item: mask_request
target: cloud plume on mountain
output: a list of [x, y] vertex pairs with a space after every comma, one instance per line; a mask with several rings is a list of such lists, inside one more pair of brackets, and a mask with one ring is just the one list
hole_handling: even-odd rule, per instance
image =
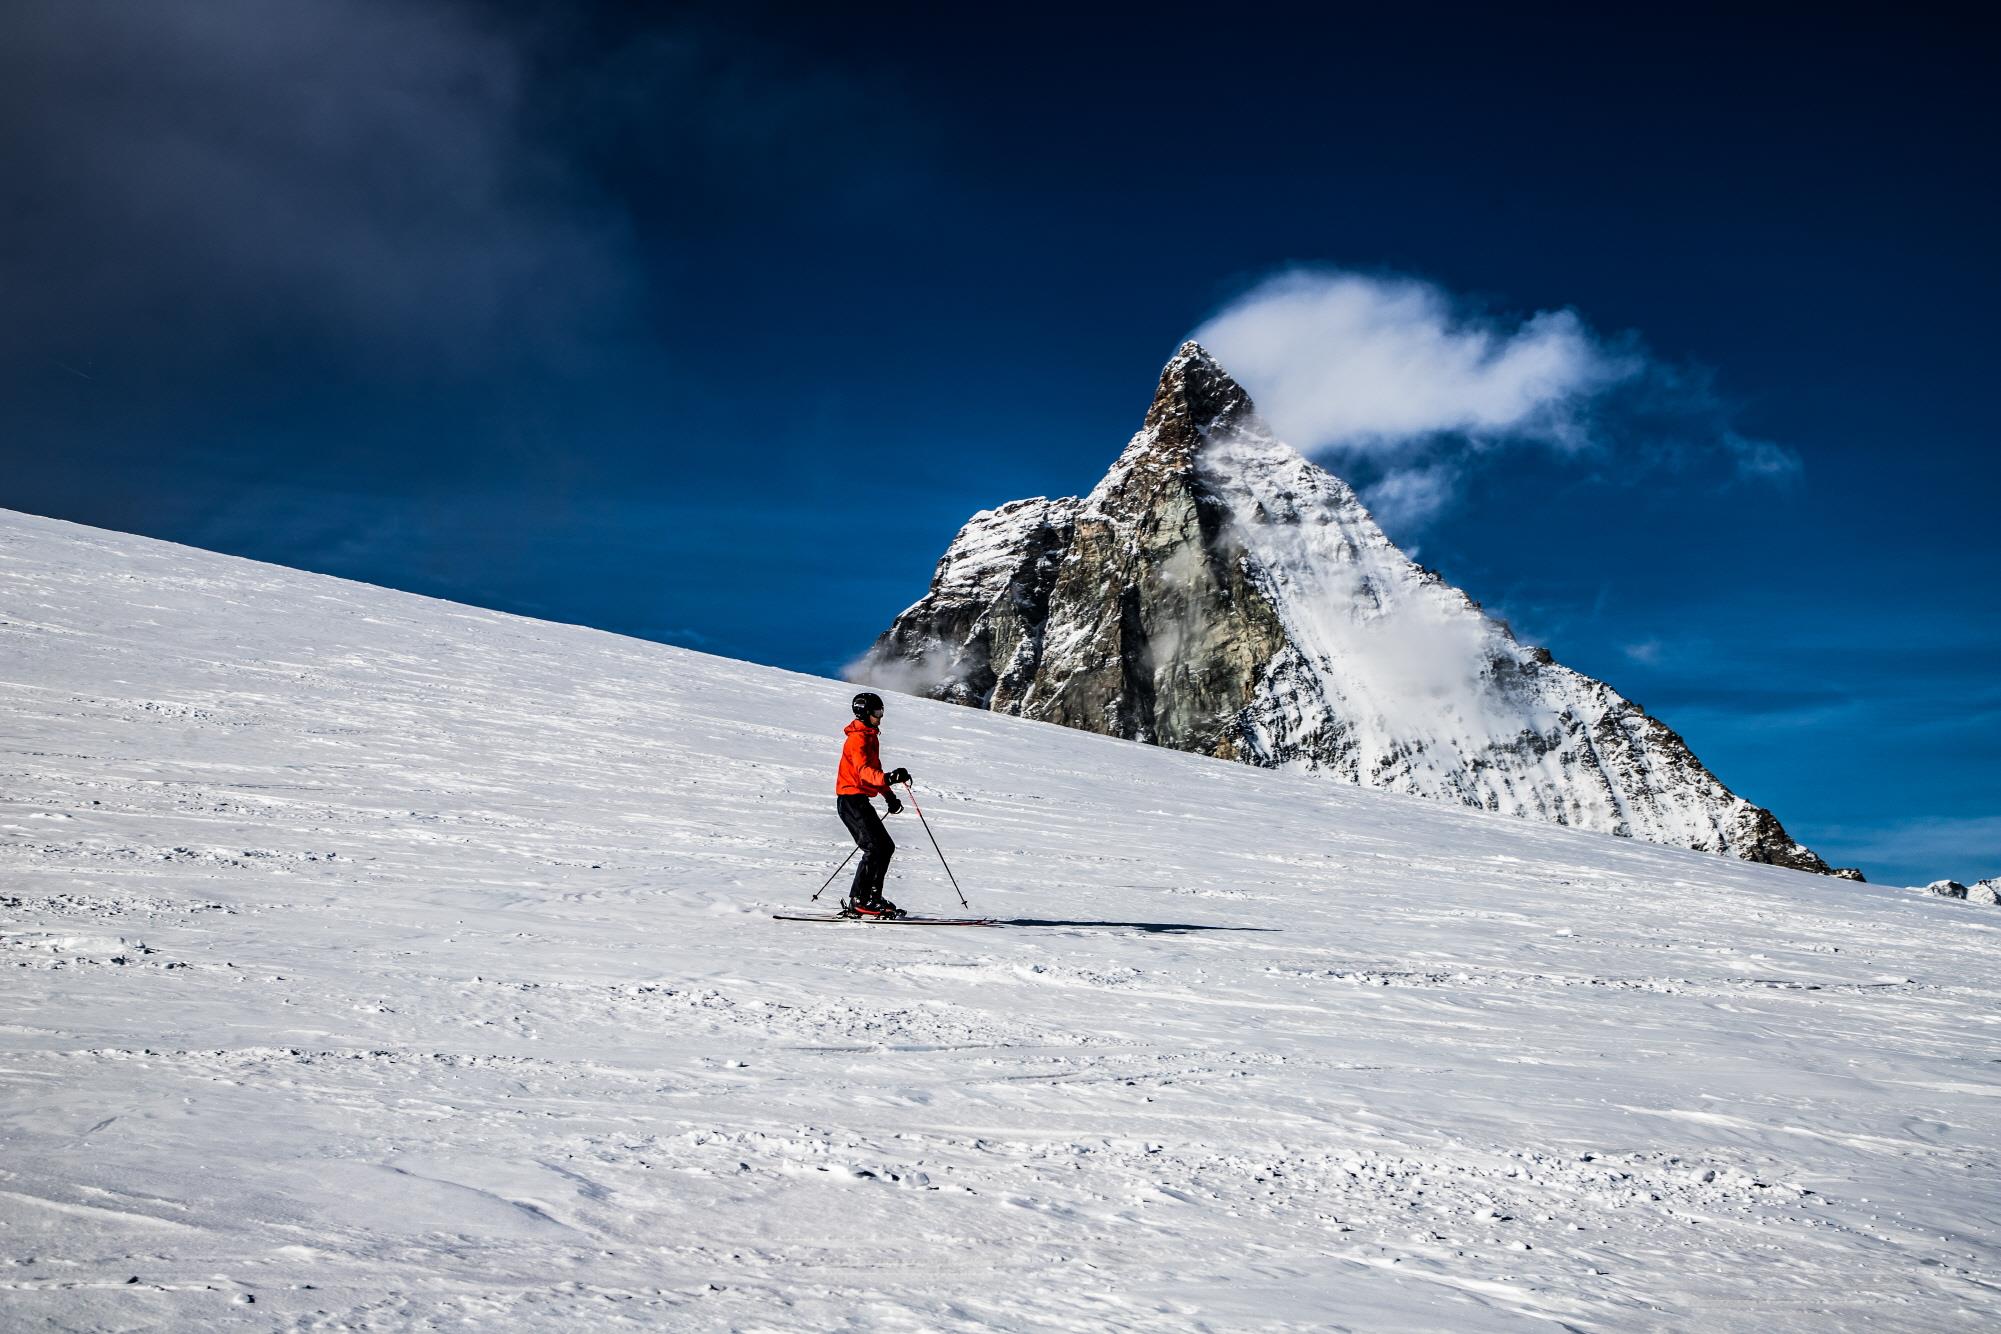
[[1588, 408], [1595, 396], [1645, 370], [1644, 356], [1595, 335], [1573, 310], [1554, 310], [1511, 321], [1477, 312], [1436, 285], [1409, 278], [1333, 270], [1292, 270], [1260, 283], [1203, 324], [1194, 336], [1254, 388], [1261, 410], [1279, 433], [1307, 450], [1393, 455], [1430, 436], [1451, 432], [1481, 443], [1521, 439], [1573, 450], [1590, 443]]
[[1268, 277], [1209, 318], [1193, 336], [1239, 375], [1278, 434], [1306, 452], [1344, 463], [1386, 523], [1416, 530], [1449, 509], [1481, 457], [1505, 447], [1538, 446], [1564, 458], [1628, 454], [1637, 467], [1708, 467], [1725, 478], [1784, 483], [1802, 469], [1798, 455], [1776, 443], [1750, 438], [1735, 427], [1732, 407], [1705, 368], [1669, 365], [1650, 355], [1636, 334], [1603, 335], [1568, 307], [1512, 316], [1496, 313], [1430, 282], [1405, 276], [1323, 268], [1297, 268]]

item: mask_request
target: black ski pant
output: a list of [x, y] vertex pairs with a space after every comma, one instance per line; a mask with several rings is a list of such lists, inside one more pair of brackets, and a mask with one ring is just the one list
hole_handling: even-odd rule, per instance
[[853, 902], [868, 903], [880, 898], [883, 883], [895, 846], [868, 797], [858, 795], [839, 795], [837, 799], [839, 816], [863, 854], [851, 886], [850, 897]]

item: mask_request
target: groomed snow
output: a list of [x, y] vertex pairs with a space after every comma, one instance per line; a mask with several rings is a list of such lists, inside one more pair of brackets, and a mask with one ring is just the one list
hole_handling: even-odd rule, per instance
[[[23, 516], [0, 515], [0, 1036], [0, 1325], [8, 1328], [1053, 1329], [1976, 1329], [2001, 1322], [2001, 1147], [1995, 1129], [2001, 912], [1340, 786], [915, 699], [892, 698], [883, 756], [905, 766], [976, 910], [1015, 923], [999, 930], [784, 924], [846, 850], [828, 792], [849, 686]], [[958, 909], [919, 826], [902, 815], [891, 896], [918, 910]]]

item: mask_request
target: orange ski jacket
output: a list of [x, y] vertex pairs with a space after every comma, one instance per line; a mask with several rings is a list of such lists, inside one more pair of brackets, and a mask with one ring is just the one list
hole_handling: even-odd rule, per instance
[[878, 744], [879, 731], [859, 718], [845, 728], [845, 739], [837, 776], [836, 795], [880, 796], [890, 791], [890, 785], [881, 767]]

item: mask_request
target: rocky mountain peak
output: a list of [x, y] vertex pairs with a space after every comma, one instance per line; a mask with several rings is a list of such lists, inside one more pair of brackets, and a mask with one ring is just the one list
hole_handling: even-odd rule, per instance
[[928, 595], [903, 613], [857, 666], [858, 679], [963, 704], [1252, 764], [1315, 771], [1345, 782], [1816, 872], [1830, 869], [1767, 812], [1729, 791], [1668, 727], [1608, 687], [1519, 642], [1468, 596], [1410, 560], [1385, 534], [1346, 484], [1271, 435], [1244, 390], [1204, 348], [1190, 340], [1167, 363], [1142, 427], [1088, 497], [1017, 502], [975, 515], [945, 554]]
[[1164, 368], [1142, 427], [1142, 436], [1153, 435], [1160, 446], [1192, 455], [1206, 436], [1232, 428], [1255, 416], [1255, 408], [1249, 395], [1205, 349], [1192, 340], [1185, 342]]

